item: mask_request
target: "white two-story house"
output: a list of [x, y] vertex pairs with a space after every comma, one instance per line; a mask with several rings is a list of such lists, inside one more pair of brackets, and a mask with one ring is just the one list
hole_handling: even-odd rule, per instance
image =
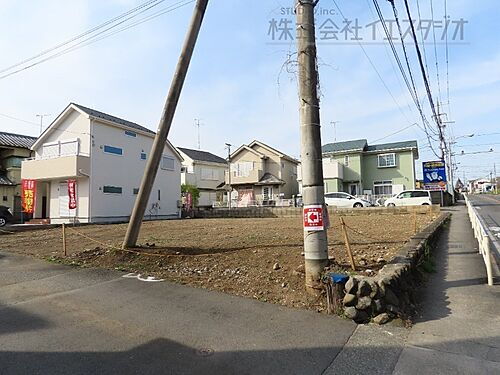
[[[67, 107], [42, 134], [32, 147], [35, 157], [22, 163], [21, 178], [36, 180], [36, 198], [34, 219], [44, 219], [51, 223], [92, 222], [92, 223], [125, 221], [129, 219], [139, 188], [155, 135], [153, 131], [132, 122], [72, 103]], [[167, 140], [161, 162], [145, 214], [145, 219], [157, 219], [178, 218], [180, 214], [180, 191], [182, 158], [175, 148]], [[68, 180], [76, 180], [76, 208], [70, 210], [68, 187]]]
[[223, 158], [209, 152], [178, 147], [177, 149], [183, 158], [181, 180], [183, 184], [188, 184], [196, 186], [200, 190], [200, 194], [197, 207], [209, 207], [213, 206], [214, 202], [222, 202], [225, 191], [221, 188], [224, 186], [225, 174], [228, 169], [228, 162]]

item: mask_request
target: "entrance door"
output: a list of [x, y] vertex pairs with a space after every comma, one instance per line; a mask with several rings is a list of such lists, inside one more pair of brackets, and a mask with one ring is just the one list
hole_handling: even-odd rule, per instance
[[47, 196], [43, 196], [42, 199], [42, 210], [41, 214], [43, 216], [40, 218], [45, 219], [48, 217], [47, 212]]
[[358, 194], [358, 185], [356, 184], [350, 184], [349, 187], [349, 193], [354, 196], [357, 196]]

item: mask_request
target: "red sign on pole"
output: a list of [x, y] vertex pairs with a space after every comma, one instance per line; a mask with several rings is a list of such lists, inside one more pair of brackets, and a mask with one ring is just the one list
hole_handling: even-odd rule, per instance
[[76, 209], [77, 207], [77, 196], [76, 191], [77, 185], [76, 180], [72, 179], [67, 181], [69, 182], [67, 183], [68, 187], [69, 207], [69, 209]]
[[22, 189], [22, 211], [26, 213], [33, 213], [35, 208], [36, 198], [36, 180], [22, 179], [21, 185]]
[[305, 231], [319, 231], [324, 230], [323, 209], [322, 205], [311, 205], [309, 206], [305, 206], [303, 210], [303, 225]]
[[193, 202], [192, 195], [190, 192], [188, 192], [186, 198], [186, 205], [188, 210], [192, 209]]

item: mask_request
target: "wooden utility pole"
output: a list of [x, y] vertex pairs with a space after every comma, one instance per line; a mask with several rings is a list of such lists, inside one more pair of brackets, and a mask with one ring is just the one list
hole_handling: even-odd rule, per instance
[[[320, 127], [320, 119], [319, 102], [317, 90], [318, 84], [317, 57], [316, 50], [314, 9], [318, 0], [297, 0], [296, 7], [299, 81], [300, 111], [301, 155], [303, 187], [304, 217], [308, 208], [319, 207], [325, 210], [323, 173], [322, 164], [322, 151]], [[321, 277], [325, 267], [328, 263], [328, 245], [326, 227], [312, 230], [304, 225], [304, 241], [306, 288], [311, 294], [318, 294], [321, 289]]]
[[151, 156], [148, 160], [140, 188], [138, 196], [135, 202], [123, 244], [123, 248], [135, 247], [146, 208], [152, 189], [160, 163], [175, 112], [196, 43], [209, 0], [197, 0], [189, 28], [171, 85], [166, 102], [164, 106], [158, 130], [152, 147]]

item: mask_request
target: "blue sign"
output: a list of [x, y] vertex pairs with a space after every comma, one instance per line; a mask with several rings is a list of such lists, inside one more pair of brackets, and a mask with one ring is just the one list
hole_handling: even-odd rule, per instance
[[446, 165], [444, 161], [433, 161], [429, 162], [424, 162], [423, 165], [424, 187], [427, 190], [446, 190], [447, 182], [446, 169]]

